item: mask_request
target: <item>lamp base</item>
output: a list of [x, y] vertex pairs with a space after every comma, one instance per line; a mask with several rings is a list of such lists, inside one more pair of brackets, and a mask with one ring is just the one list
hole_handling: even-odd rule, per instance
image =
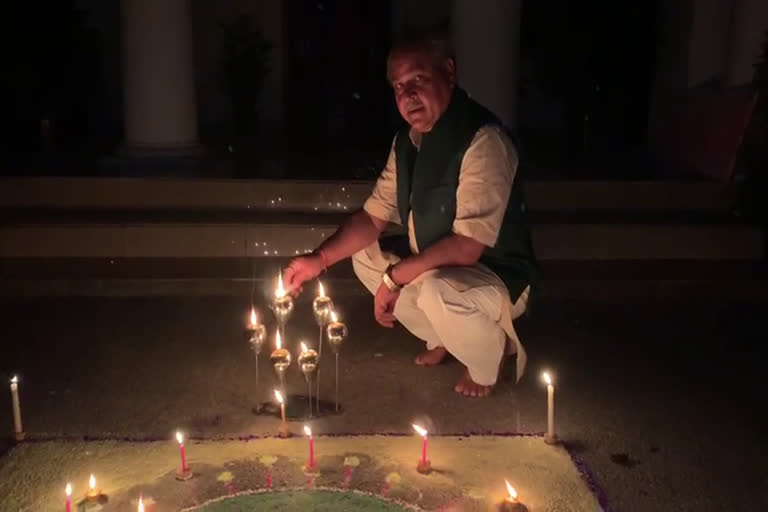
[[286, 424], [281, 424], [279, 428], [278, 429], [278, 436], [281, 438], [288, 438], [292, 437], [292, 433]]
[[189, 480], [193, 478], [194, 474], [190, 468], [191, 467], [187, 467], [184, 471], [180, 470], [176, 472], [175, 479], [181, 481], [185, 481]]
[[527, 507], [521, 503], [517, 502], [513, 502], [506, 500], [499, 504], [497, 508], [498, 512], [527, 512]]

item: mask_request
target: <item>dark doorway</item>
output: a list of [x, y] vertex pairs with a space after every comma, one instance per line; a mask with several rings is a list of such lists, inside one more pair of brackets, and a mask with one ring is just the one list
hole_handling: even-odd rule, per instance
[[393, 103], [385, 77], [385, 60], [390, 41], [390, 1], [362, 2], [355, 0], [289, 0], [284, 3], [285, 67], [285, 98], [286, 130], [290, 141], [300, 140], [302, 150], [337, 151], [349, 148], [384, 151], [393, 134], [390, 114]]

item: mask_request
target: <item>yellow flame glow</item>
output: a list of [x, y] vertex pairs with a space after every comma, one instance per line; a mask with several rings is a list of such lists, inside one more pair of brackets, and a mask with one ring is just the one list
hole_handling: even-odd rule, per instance
[[331, 313], [331, 321], [334, 323], [338, 322], [338, 317], [335, 311], [332, 310]]
[[308, 350], [308, 348], [306, 344], [307, 343], [301, 342], [301, 348], [302, 352], [307, 352]]
[[311, 437], [312, 436], [312, 432], [309, 426], [308, 425], [304, 425], [303, 429], [305, 434], [306, 435]]
[[69, 497], [71, 496], [72, 492], [72, 487], [70, 483], [69, 482], [66, 486], [65, 491], [66, 496]]
[[283, 404], [283, 398], [280, 392], [280, 391], [275, 389], [274, 392], [276, 399], [280, 404]]
[[427, 430], [420, 426], [415, 424], [412, 424], [413, 427], [417, 433], [423, 437], [427, 436]]
[[254, 326], [256, 326], [258, 321], [254, 306], [252, 309], [250, 315], [250, 324]]
[[144, 507], [142, 497], [139, 498], [138, 507], [138, 512], [144, 512]]
[[18, 382], [18, 378], [15, 374], [10, 381], [13, 384], [17, 384]]
[[285, 296], [286, 293], [284, 289], [282, 277], [282, 272], [280, 271], [279, 273], [278, 284], [277, 288], [275, 292], [276, 297], [280, 298], [284, 296]]
[[321, 281], [317, 281], [319, 282], [319, 296], [321, 297], [325, 297], [325, 291], [323, 285]]
[[177, 431], [176, 434], [176, 438], [179, 444], [181, 444], [184, 442], [184, 438], [182, 433], [179, 431]]
[[282, 342], [280, 334], [280, 333], [279, 329], [276, 334], [276, 349], [281, 349], [282, 347]]
[[547, 385], [551, 385], [552, 384], [552, 380], [548, 372], [543, 372], [542, 377], [545, 382]]
[[89, 480], [89, 489], [94, 490], [96, 487], [96, 483], [95, 478], [93, 474], [91, 474]]
[[509, 494], [510, 499], [517, 501], [517, 493], [513, 486], [505, 479], [505, 482], [507, 490]]

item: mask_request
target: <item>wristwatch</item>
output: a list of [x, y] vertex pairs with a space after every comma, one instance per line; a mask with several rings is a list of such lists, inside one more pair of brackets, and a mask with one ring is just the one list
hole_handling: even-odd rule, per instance
[[393, 264], [390, 264], [382, 275], [382, 281], [388, 289], [392, 292], [398, 292], [403, 287], [396, 284], [392, 277], [391, 273], [394, 266]]

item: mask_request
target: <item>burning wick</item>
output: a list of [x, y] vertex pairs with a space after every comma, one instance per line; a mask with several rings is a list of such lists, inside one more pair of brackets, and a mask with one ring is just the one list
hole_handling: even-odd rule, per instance
[[279, 390], [275, 389], [274, 394], [277, 401], [280, 405], [282, 422], [278, 432], [279, 432], [280, 437], [287, 437], [291, 436], [286, 423], [285, 406], [284, 399], [282, 395]]
[[176, 479], [184, 481], [192, 478], [193, 474], [189, 467], [187, 466], [184, 439], [183, 435], [180, 431], [176, 431], [176, 439], [179, 444], [179, 449], [181, 464], [179, 470], [176, 475]]
[[282, 276], [282, 272], [280, 271], [279, 273], [278, 284], [277, 288], [275, 292], [275, 296], [278, 298], [283, 298], [286, 294], [286, 292], [283, 285]]
[[93, 474], [91, 474], [89, 480], [89, 487], [88, 491], [86, 495], [86, 499], [93, 501], [99, 498], [101, 494], [100, 490], [96, 488], [96, 482], [95, 478]]
[[542, 375], [543, 380], [547, 385], [548, 404], [547, 411], [547, 432], [545, 435], [544, 439], [547, 444], [557, 444], [557, 435], [555, 434], [554, 421], [554, 389], [553, 382], [548, 372], [544, 371]]
[[314, 450], [314, 438], [311, 431], [310, 426], [304, 425], [303, 429], [305, 434], [309, 439], [309, 461], [307, 465], [307, 469], [315, 469]]
[[258, 322], [257, 316], [254, 307], [253, 306], [250, 315], [250, 321], [249, 328], [254, 329], [256, 329]]
[[17, 376], [14, 376], [10, 381], [10, 389], [12, 396], [13, 419], [14, 425], [14, 436], [16, 441], [23, 441], [25, 437], [25, 433], [23, 432], [18, 391], [18, 383], [19, 381]]
[[528, 509], [524, 505], [519, 502], [518, 498], [517, 493], [513, 486], [505, 479], [506, 488], [509, 495], [500, 503], [498, 508], [500, 512], [524, 512]]
[[143, 500], [141, 496], [140, 497], [138, 503], [138, 512], [144, 512], [145, 508], [144, 510]]
[[177, 430], [176, 434], [176, 438], [179, 444], [180, 455], [181, 461], [181, 471], [182, 473], [187, 471], [186, 458], [185, 454], [184, 439], [183, 434]]
[[428, 434], [427, 430], [420, 426], [412, 423], [412, 426], [417, 433], [423, 437], [422, 450], [422, 456], [417, 466], [417, 470], [419, 473], [428, 474], [431, 470], [431, 462], [427, 459], [428, 439]]
[[66, 509], [65, 507], [66, 512], [71, 512], [71, 501], [72, 487], [70, 483], [67, 483], [65, 490], [66, 498]]

